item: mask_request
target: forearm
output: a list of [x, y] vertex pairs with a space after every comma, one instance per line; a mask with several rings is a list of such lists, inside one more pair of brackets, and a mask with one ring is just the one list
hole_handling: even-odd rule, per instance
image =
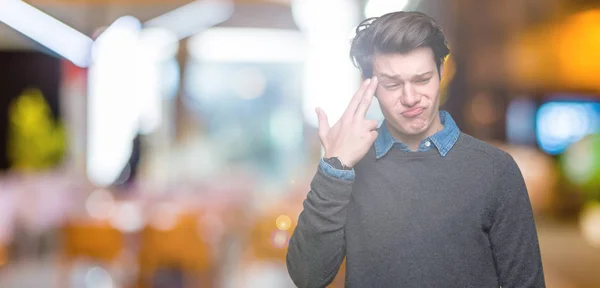
[[537, 235], [534, 222], [532, 217], [522, 217], [517, 221], [521, 221], [521, 223], [516, 222], [511, 225], [506, 226], [506, 232], [496, 232], [493, 234], [492, 247], [496, 261], [496, 265], [501, 285], [505, 288], [520, 287], [545, 287], [544, 277], [542, 264]]
[[346, 207], [349, 201], [353, 181], [340, 179], [327, 174], [319, 168], [311, 184], [311, 188], [304, 203], [304, 208], [298, 219], [298, 224], [290, 240], [287, 255], [287, 267], [291, 277], [298, 287], [324, 287], [333, 280], [345, 255], [345, 245], [344, 228], [346, 220]]
[[510, 161], [504, 169], [504, 173], [498, 180], [500, 184], [494, 194], [494, 208], [491, 215], [493, 220], [489, 235], [498, 275], [501, 286], [505, 288], [520, 287], [545, 287], [544, 276], [536, 228], [533, 214], [527, 190], [522, 175], [514, 162]]

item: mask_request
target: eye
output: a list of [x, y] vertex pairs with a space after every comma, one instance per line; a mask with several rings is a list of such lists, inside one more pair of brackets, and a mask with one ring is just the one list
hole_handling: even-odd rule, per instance
[[426, 78], [422, 79], [418, 79], [416, 82], [416, 83], [423, 84], [427, 83], [430, 79], [431, 78]]
[[384, 88], [388, 90], [394, 90], [398, 88], [399, 86], [400, 88], [400, 84], [390, 84], [388, 85], [384, 85]]

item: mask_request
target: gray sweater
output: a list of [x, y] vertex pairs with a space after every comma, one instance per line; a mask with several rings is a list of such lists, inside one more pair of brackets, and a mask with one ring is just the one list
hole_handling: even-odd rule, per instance
[[393, 149], [384, 157], [376, 160], [373, 147], [355, 167], [356, 177], [354, 181], [339, 180], [318, 170], [312, 182], [295, 230], [290, 240], [287, 256], [287, 266], [290, 276], [298, 287], [325, 287], [336, 275], [342, 260], [346, 257], [346, 287], [505, 287], [545, 287], [543, 272], [535, 224], [528, 195], [521, 172], [510, 155], [462, 132], [456, 145], [444, 158], [434, 149], [426, 152], [409, 152]]

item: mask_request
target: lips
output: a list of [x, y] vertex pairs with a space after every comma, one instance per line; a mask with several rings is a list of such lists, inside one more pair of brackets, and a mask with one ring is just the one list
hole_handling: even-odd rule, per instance
[[407, 110], [401, 113], [404, 117], [408, 118], [412, 118], [417, 116], [424, 112], [424, 108], [413, 108], [409, 110]]

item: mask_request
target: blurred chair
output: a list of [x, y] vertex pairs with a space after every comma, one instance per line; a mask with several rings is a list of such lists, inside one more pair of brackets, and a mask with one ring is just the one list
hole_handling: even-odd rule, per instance
[[[278, 263], [284, 267], [286, 266], [286, 257], [289, 240], [293, 232], [297, 225], [298, 216], [302, 208], [302, 203], [296, 195], [292, 195], [274, 206], [261, 216], [260, 216], [252, 227], [243, 258], [244, 266], [248, 267], [252, 266], [252, 262], [271, 262]], [[345, 273], [345, 258], [335, 279], [328, 287], [333, 288], [337, 288], [344, 287]]]
[[250, 257], [256, 260], [263, 261], [281, 262], [285, 264], [287, 249], [287, 244], [292, 233], [296, 226], [296, 221], [292, 219], [288, 229], [284, 230], [277, 229], [276, 220], [285, 213], [273, 213], [272, 214], [261, 217], [251, 229], [249, 244]]
[[115, 260], [120, 254], [124, 245], [124, 236], [121, 231], [113, 227], [108, 222], [70, 222], [63, 227], [63, 231], [64, 255], [68, 261], [77, 258], [89, 258], [105, 262], [110, 262]]
[[7, 265], [8, 258], [5, 243], [0, 243], [0, 270], [6, 263]]
[[86, 259], [106, 265], [113, 265], [119, 258], [124, 249], [125, 238], [122, 232], [112, 226], [106, 221], [84, 220], [79, 220], [75, 221], [69, 221], [61, 228], [62, 246], [60, 258], [61, 262], [60, 287], [68, 287], [68, 281], [72, 266], [75, 261], [79, 259]]
[[198, 220], [198, 215], [194, 213], [183, 213], [178, 215], [171, 227], [164, 228], [160, 229], [151, 225], [146, 226], [142, 232], [140, 242], [141, 246], [139, 252], [139, 276], [138, 281], [139, 287], [152, 287], [154, 276], [160, 271], [164, 269], [180, 269], [185, 275], [185, 287], [213, 287], [216, 280], [215, 266], [212, 257], [211, 248], [202, 236], [205, 233], [209, 233]]

